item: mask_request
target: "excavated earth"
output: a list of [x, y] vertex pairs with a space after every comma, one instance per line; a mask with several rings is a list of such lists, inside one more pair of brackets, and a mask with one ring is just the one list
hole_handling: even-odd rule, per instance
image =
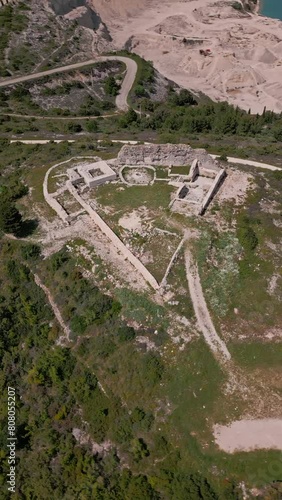
[[[89, 0], [89, 4], [110, 32], [115, 49], [126, 48], [153, 62], [156, 68], [167, 78], [186, 88], [203, 92], [215, 100], [224, 100], [247, 110], [251, 108], [252, 112], [262, 112], [264, 107], [278, 112], [282, 112], [282, 22], [264, 17], [248, 11], [240, 11], [232, 7], [232, 2], [224, 1], [214, 2], [207, 0]], [[250, 5], [255, 6], [251, 0], [245, 1]]]

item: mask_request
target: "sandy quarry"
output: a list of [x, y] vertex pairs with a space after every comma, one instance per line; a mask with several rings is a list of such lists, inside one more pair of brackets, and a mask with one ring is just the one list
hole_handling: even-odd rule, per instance
[[[255, 14], [246, 14], [235, 10], [228, 1], [213, 2], [208, 0], [91, 0], [94, 9], [100, 16], [109, 29], [115, 46], [119, 49], [126, 44], [132, 50], [148, 60], [153, 61], [155, 66], [163, 75], [184, 87], [204, 92], [214, 100], [226, 100], [247, 110], [251, 108], [252, 112], [262, 112], [265, 107], [278, 112], [282, 112], [282, 21], [269, 19]], [[200, 55], [199, 50], [210, 48], [210, 56]], [[182, 42], [185, 37], [186, 43]]]

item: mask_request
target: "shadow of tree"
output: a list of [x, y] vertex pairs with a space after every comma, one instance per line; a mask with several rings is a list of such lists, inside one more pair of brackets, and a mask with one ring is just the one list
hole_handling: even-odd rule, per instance
[[16, 237], [21, 238], [25, 238], [33, 234], [37, 228], [39, 224], [38, 220], [34, 219], [27, 219], [22, 222], [20, 227], [16, 234]]

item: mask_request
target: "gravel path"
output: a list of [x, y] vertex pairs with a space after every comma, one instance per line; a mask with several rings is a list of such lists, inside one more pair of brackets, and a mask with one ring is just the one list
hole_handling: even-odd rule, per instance
[[59, 338], [58, 342], [61, 346], [64, 340], [70, 341], [70, 334], [71, 332], [69, 328], [64, 321], [61, 314], [59, 309], [54, 300], [49, 290], [42, 282], [40, 278], [37, 274], [34, 274], [35, 283], [43, 290], [47, 298], [55, 316], [63, 331], [65, 335], [65, 336]]
[[[281, 167], [279, 167], [272, 165], [264, 163], [254, 161], [250, 160], [237, 158], [233, 157], [227, 157], [228, 162], [233, 163], [252, 166], [259, 168], [275, 171], [277, 170], [281, 170]], [[214, 155], [210, 154], [210, 156], [214, 159], [218, 159], [220, 155]]]
[[227, 361], [231, 359], [231, 356], [226, 345], [219, 336], [216, 331], [210, 315], [208, 309], [204, 296], [201, 284], [197, 265], [194, 261], [189, 249], [185, 249], [185, 258], [186, 274], [191, 298], [198, 324], [199, 329], [202, 333], [207, 343], [213, 352], [221, 357], [223, 361]]

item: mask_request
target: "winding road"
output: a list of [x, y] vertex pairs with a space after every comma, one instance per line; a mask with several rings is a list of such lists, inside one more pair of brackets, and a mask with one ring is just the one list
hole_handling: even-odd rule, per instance
[[126, 74], [119, 93], [116, 98], [116, 106], [121, 111], [127, 111], [129, 107], [128, 102], [128, 96], [136, 77], [138, 67], [136, 62], [132, 59], [128, 57], [118, 56], [102, 56], [95, 59], [91, 59], [87, 61], [72, 64], [52, 69], [23, 76], [6, 79], [0, 82], [0, 88], [6, 87], [12, 85], [41, 78], [43, 77], [78, 69], [85, 67], [90, 66], [99, 62], [108, 61], [120, 61], [126, 65]]

